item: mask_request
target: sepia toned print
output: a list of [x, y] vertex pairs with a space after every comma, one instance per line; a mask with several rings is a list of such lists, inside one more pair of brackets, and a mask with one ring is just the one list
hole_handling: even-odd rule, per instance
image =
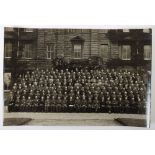
[[51, 29], [24, 28], [9, 27], [5, 28], [4, 57], [4, 125], [39, 125], [54, 126], [58, 125], [63, 126], [123, 126], [139, 126], [143, 127], [148, 126], [148, 122], [147, 117], [150, 113], [151, 62], [152, 48], [152, 33], [151, 29]]

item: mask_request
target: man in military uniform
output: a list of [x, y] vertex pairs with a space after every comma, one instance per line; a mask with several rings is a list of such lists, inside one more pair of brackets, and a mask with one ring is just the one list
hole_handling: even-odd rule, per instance
[[[142, 101], [139, 97], [137, 100], [136, 106], [137, 104], [137, 111], [135, 111], [139, 114], [142, 114], [143, 112], [143, 106]], [[146, 103], [145, 102], [145, 104], [146, 104]]]
[[13, 97], [14, 96], [10, 96], [8, 107], [8, 112], [13, 112], [14, 110], [15, 105], [15, 101]]
[[34, 101], [33, 102], [33, 107], [32, 111], [37, 112], [39, 107], [39, 98], [36, 94]]
[[26, 111], [28, 112], [32, 112], [33, 110], [33, 103], [30, 96], [28, 96], [28, 99], [26, 101]]
[[61, 112], [62, 109], [61, 108], [62, 101], [60, 97], [61, 96], [58, 96], [56, 102], [56, 112]]
[[118, 108], [119, 110], [118, 103], [115, 97], [112, 98], [112, 104], [111, 102], [112, 106], [112, 112], [114, 113], [118, 113]]
[[73, 102], [73, 97], [71, 96], [69, 96], [68, 106], [69, 112], [73, 112], [74, 108], [74, 102], [73, 104], [74, 100]]
[[99, 107], [100, 109], [98, 97], [95, 97], [93, 101], [93, 111], [95, 112], [99, 112]]
[[102, 112], [106, 112], [106, 108], [105, 110], [106, 107], [105, 102], [105, 97], [103, 95], [100, 99], [100, 111]]
[[125, 97], [123, 101], [123, 103], [122, 108], [123, 112], [128, 113], [130, 112], [130, 109], [128, 97]]
[[82, 103], [81, 108], [80, 108], [82, 112], [86, 112], [87, 107], [87, 103], [85, 94], [83, 94], [82, 97], [81, 101]]
[[88, 112], [92, 112], [92, 98], [93, 97], [89, 96], [88, 97], [87, 110]]
[[48, 95], [45, 101], [45, 112], [49, 112], [50, 110], [50, 99]]
[[67, 96], [65, 95], [62, 100], [62, 105], [61, 103], [62, 107], [62, 110], [63, 112], [67, 112], [68, 109], [67, 104]]
[[118, 99], [118, 113], [122, 113], [123, 111], [122, 104], [123, 106], [122, 99], [120, 96]]
[[41, 97], [38, 107], [38, 111], [40, 112], [44, 112], [45, 101], [44, 96], [41, 96]]
[[32, 98], [30, 99], [34, 98], [34, 91], [31, 89], [28, 95], [29, 96]]
[[[131, 99], [131, 100], [129, 104], [130, 109], [128, 113], [136, 113], [137, 111], [137, 104], [134, 97], [132, 98]], [[139, 99], [138, 97], [137, 102], [140, 102], [140, 98]]]
[[76, 112], [80, 112], [81, 106], [81, 101], [78, 95], [77, 97], [76, 95], [75, 100], [75, 108]]
[[52, 112], [56, 112], [56, 101], [55, 96], [53, 96], [51, 97], [50, 106], [50, 111]]
[[111, 107], [112, 109], [110, 97], [108, 97], [106, 101], [106, 111], [109, 113], [111, 113], [111, 109], [112, 111]]

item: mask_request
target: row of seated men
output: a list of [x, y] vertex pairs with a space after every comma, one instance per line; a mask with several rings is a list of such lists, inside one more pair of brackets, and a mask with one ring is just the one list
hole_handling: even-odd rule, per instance
[[90, 70], [85, 68], [81, 69], [76, 68], [73, 70], [64, 69], [66, 70], [50, 69], [45, 70], [37, 68], [35, 71], [29, 72], [29, 71], [22, 75], [20, 74], [17, 79], [13, 86], [12, 90], [10, 94], [10, 98], [9, 111], [43, 111], [48, 112], [52, 111], [59, 112], [73, 112], [71, 111], [80, 112], [102, 112], [137, 113], [145, 113], [146, 97], [146, 86], [144, 82], [143, 75], [135, 71], [120, 70], [98, 69]]
[[132, 97], [130, 101], [126, 96], [123, 100], [120, 96], [117, 100], [115, 97], [111, 99], [109, 96], [105, 101], [104, 95], [100, 100], [98, 97], [93, 97], [95, 98], [88, 97], [88, 99], [84, 96], [83, 95], [81, 99], [78, 95], [74, 99], [71, 95], [67, 100], [67, 96], [63, 96], [62, 99], [59, 95], [56, 99], [55, 96], [49, 97], [51, 96], [47, 96], [46, 99], [42, 96], [43, 97], [39, 98], [36, 95], [33, 100], [29, 95], [26, 99], [24, 95], [22, 98], [17, 97], [15, 101], [12, 97], [10, 100], [8, 110], [10, 112], [93, 112], [122, 113], [145, 113], [146, 108], [145, 110], [146, 101], [139, 98], [138, 98], [137, 102], [134, 97], [133, 99]]

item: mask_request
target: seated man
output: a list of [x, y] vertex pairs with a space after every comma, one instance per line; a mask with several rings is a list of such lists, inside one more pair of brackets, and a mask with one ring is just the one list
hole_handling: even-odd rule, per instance
[[92, 112], [92, 97], [88, 96], [87, 109], [88, 112]]
[[76, 96], [75, 101], [75, 108], [76, 112], [80, 112], [81, 106], [81, 101], [79, 97], [80, 96]]
[[56, 112], [61, 112], [62, 109], [61, 108], [62, 101], [60, 96], [58, 96], [56, 102]]
[[51, 112], [55, 112], [56, 110], [56, 101], [55, 96], [53, 96], [51, 97], [50, 106], [50, 110]]
[[86, 112], [87, 106], [87, 102], [86, 97], [83, 93], [81, 101], [81, 110], [82, 112]]
[[123, 112], [123, 108], [122, 107], [123, 103], [121, 102], [123, 102], [121, 97], [119, 97], [118, 100], [118, 113], [122, 113]]
[[101, 112], [106, 112], [106, 108], [105, 97], [103, 95], [100, 99], [100, 108]]
[[99, 107], [100, 109], [98, 97], [95, 97], [93, 101], [93, 111], [95, 112], [99, 112]]
[[50, 110], [50, 100], [48, 95], [45, 101], [45, 112], [49, 112]]
[[39, 99], [37, 95], [36, 95], [34, 100], [33, 103], [32, 107], [32, 111], [37, 112], [39, 107]]
[[8, 112], [13, 112], [15, 107], [15, 101], [13, 97], [14, 96], [10, 96], [8, 107]]
[[20, 107], [21, 111], [27, 111], [26, 101], [25, 96], [22, 96], [22, 98], [20, 102], [21, 102], [21, 106]]
[[142, 114], [144, 109], [144, 105], [148, 104], [143, 102], [146, 100], [141, 100], [139, 97], [137, 100], [137, 105], [136, 103], [137, 107], [137, 112], [138, 114]]
[[67, 104], [67, 96], [65, 94], [62, 100], [62, 105], [61, 103], [62, 110], [63, 112], [67, 112], [68, 109]]
[[142, 101], [140, 99], [139, 97], [137, 100], [137, 102], [136, 102], [134, 97], [132, 98], [131, 99], [129, 105], [130, 109], [128, 113], [137, 113], [138, 108], [137, 103]]
[[26, 101], [26, 106], [25, 110], [28, 112], [32, 112], [33, 110], [33, 103], [30, 96], [28, 96], [28, 99]]
[[41, 96], [41, 99], [38, 106], [38, 111], [40, 112], [44, 112], [45, 101], [44, 96]]
[[68, 104], [68, 108], [69, 112], [73, 112], [75, 107], [73, 97], [71, 95], [69, 98]]
[[112, 111], [111, 107], [112, 108], [110, 97], [108, 97], [106, 101], [106, 111], [109, 113], [113, 112]]
[[118, 107], [118, 102], [114, 96], [112, 99], [112, 104], [111, 102], [112, 106], [112, 112], [114, 113], [118, 113], [119, 105]]
[[128, 97], [125, 97], [123, 101], [122, 108], [123, 113], [130, 113], [130, 109]]

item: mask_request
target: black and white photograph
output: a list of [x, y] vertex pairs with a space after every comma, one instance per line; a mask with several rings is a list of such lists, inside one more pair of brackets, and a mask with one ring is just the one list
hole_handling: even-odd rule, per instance
[[4, 82], [4, 105], [3, 109], [4, 113], [3, 126], [124, 126], [149, 127], [150, 123], [151, 85], [151, 70], [152, 48], [152, 28], [125, 28], [120, 29], [68, 28], [43, 28], [21, 27], [4, 27], [4, 72], [3, 76]]

